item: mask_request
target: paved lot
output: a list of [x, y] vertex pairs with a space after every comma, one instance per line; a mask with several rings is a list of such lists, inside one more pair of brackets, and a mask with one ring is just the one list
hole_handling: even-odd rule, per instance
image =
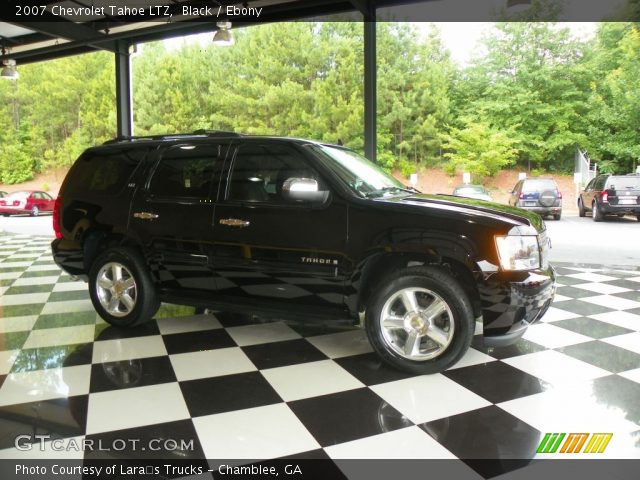
[[581, 218], [577, 216], [565, 216], [559, 221], [547, 220], [546, 224], [552, 243], [550, 257], [553, 262], [566, 262], [613, 266], [625, 266], [640, 267], [640, 223], [634, 217], [607, 217], [606, 222], [595, 222], [589, 217]]
[[[414, 376], [386, 368], [372, 352], [363, 332], [349, 327], [276, 322], [221, 312], [210, 315], [194, 315], [192, 310], [165, 305], [153, 322], [129, 331], [110, 327], [96, 316], [83, 282], [74, 282], [53, 264], [49, 250], [49, 237], [0, 236], [0, 458], [20, 458], [25, 454], [12, 447], [16, 435], [38, 433], [76, 442], [86, 439], [109, 445], [115, 439], [139, 438], [143, 445], [152, 438], [194, 439], [194, 449], [182, 452], [185, 459], [216, 458], [270, 458], [299, 454], [304, 458], [506, 458], [529, 459], [542, 457], [535, 450], [546, 432], [612, 432], [613, 436], [601, 458], [640, 458], [640, 271], [557, 265], [559, 289], [554, 303], [540, 323], [531, 327], [520, 343], [503, 349], [485, 347], [479, 334], [464, 359], [441, 375]], [[491, 476], [482, 463], [463, 463], [459, 479]], [[69, 451], [70, 458], [95, 458], [96, 452]], [[168, 452], [136, 451], [132, 455], [148, 459]], [[593, 458], [593, 454], [574, 454], [572, 458]]]
[[21, 234], [39, 236], [49, 236], [53, 237], [52, 216], [49, 214], [43, 214], [37, 217], [32, 217], [27, 215], [13, 216], [8, 217], [0, 216], [0, 234], [4, 232], [9, 233]]

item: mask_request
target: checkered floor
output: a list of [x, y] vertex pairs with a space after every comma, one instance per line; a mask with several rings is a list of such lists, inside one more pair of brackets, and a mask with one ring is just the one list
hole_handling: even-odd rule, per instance
[[[190, 448], [180, 452], [183, 458], [265, 459], [296, 455], [311, 458], [387, 458], [532, 459], [545, 432], [613, 432], [613, 437], [602, 457], [640, 459], [640, 271], [557, 266], [559, 289], [553, 306], [517, 345], [500, 349], [485, 348], [477, 335], [469, 352], [458, 364], [441, 375], [413, 376], [384, 367], [371, 351], [363, 331], [340, 325], [304, 325], [230, 314], [194, 315], [192, 309], [164, 304], [155, 321], [133, 330], [117, 330], [98, 319], [89, 299], [85, 283], [72, 281], [55, 266], [49, 253], [50, 238], [0, 235], [0, 458], [42, 457], [90, 458], [97, 453], [72, 450], [65, 452], [18, 451], [13, 444], [18, 435], [48, 434], [62, 442], [135, 439], [143, 443], [154, 438], [194, 440]], [[166, 456], [168, 452], [127, 451], [126, 456]]]

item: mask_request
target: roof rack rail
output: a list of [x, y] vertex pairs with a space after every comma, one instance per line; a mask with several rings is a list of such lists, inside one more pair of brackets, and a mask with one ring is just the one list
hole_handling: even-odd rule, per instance
[[193, 132], [194, 135], [205, 135], [214, 137], [219, 136], [240, 137], [244, 135], [236, 132], [231, 131], [215, 130], [202, 129], [198, 129]]
[[229, 131], [199, 129], [191, 133], [163, 134], [158, 135], [136, 136], [119, 136], [104, 142], [105, 145], [123, 142], [145, 140], [152, 141], [172, 139], [187, 137], [201, 136], [212, 137], [239, 137], [243, 134]]

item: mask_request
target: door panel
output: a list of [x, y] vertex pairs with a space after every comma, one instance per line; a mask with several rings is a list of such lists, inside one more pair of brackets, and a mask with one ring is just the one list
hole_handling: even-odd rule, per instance
[[176, 145], [160, 152], [147, 184], [137, 191], [133, 201], [129, 228], [132, 235], [138, 238], [144, 248], [153, 277], [165, 289], [179, 288], [191, 293], [211, 293], [216, 289], [211, 260], [212, 241], [213, 199], [217, 193], [222, 167], [229, 144], [217, 142]]
[[300, 202], [287, 201], [282, 193], [282, 184], [289, 178], [313, 178], [318, 180], [321, 189], [327, 188], [315, 171], [308, 166], [303, 153], [292, 147], [280, 144], [248, 144], [241, 145], [235, 157], [225, 190], [215, 208], [214, 236], [216, 240], [214, 253], [218, 290], [223, 295], [267, 301], [285, 301], [290, 304], [334, 307], [343, 305], [345, 269], [349, 266], [345, 257], [347, 226], [347, 206], [335, 197], [322, 207]]

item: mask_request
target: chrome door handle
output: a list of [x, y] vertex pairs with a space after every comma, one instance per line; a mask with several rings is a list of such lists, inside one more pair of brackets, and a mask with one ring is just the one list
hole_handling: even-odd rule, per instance
[[225, 225], [234, 227], [238, 227], [242, 228], [250, 226], [250, 222], [245, 220], [232, 218], [228, 218], [226, 219], [220, 219], [219, 222], [221, 225]]
[[158, 218], [159, 216], [160, 215], [148, 212], [135, 212], [133, 215], [134, 218], [137, 218], [145, 220], [150, 220]]

